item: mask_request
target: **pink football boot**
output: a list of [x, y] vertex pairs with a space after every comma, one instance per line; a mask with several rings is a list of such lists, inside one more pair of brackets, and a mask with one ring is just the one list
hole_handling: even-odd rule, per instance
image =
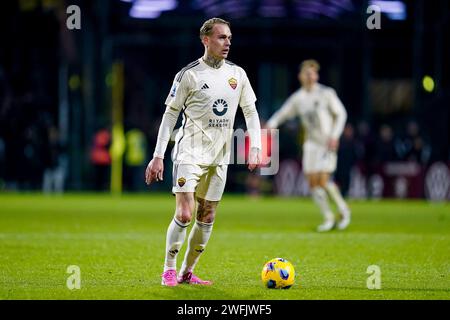
[[199, 278], [191, 272], [190, 271], [179, 277], [178, 278], [178, 283], [183, 283], [201, 285], [212, 285], [212, 281], [204, 280], [203, 280]]
[[161, 284], [167, 286], [175, 286], [178, 284], [177, 279], [176, 270], [172, 269], [169, 269], [162, 274], [162, 280]]

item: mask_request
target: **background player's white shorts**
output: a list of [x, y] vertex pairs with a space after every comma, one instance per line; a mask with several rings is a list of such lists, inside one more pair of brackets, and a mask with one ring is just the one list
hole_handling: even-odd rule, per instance
[[219, 201], [221, 198], [225, 188], [227, 173], [227, 165], [209, 166], [190, 164], [174, 164], [173, 169], [173, 186], [172, 191], [173, 193], [182, 192], [195, 192], [195, 196], [199, 198], [211, 201]]
[[325, 146], [316, 143], [311, 141], [306, 141], [303, 145], [303, 154], [302, 165], [304, 174], [309, 174], [321, 172], [328, 173], [332, 173], [336, 170], [337, 158], [336, 152], [331, 151]]

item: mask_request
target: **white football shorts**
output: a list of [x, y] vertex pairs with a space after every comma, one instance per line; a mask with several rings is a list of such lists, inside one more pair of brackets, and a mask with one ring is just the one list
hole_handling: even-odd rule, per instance
[[172, 191], [174, 194], [178, 192], [194, 192], [196, 197], [210, 201], [220, 201], [224, 192], [227, 176], [227, 169], [228, 165], [207, 166], [192, 164], [173, 164], [173, 184]]
[[337, 160], [337, 156], [336, 152], [329, 150], [326, 146], [316, 143], [312, 141], [306, 141], [303, 145], [303, 155], [302, 162], [303, 172], [306, 174], [310, 174], [322, 172], [325, 173], [333, 173], [336, 169]]

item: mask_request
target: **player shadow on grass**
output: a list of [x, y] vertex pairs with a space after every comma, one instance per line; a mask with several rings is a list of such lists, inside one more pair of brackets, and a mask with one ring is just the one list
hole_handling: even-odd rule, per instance
[[[416, 292], [425, 291], [438, 292], [448, 292], [448, 289], [442, 288], [399, 288], [387, 287], [383, 287], [380, 289], [375, 290], [371, 290], [363, 286], [357, 286], [359, 287], [353, 286], [327, 286], [326, 289], [332, 289], [349, 290], [370, 291], [374, 293], [377, 293], [384, 294], [392, 292], [402, 291], [409, 292], [407, 291]], [[316, 290], [322, 289], [324, 288], [319, 286], [317, 287], [308, 287], [305, 289]]]
[[152, 292], [149, 292], [149, 296], [150, 294], [154, 300], [186, 300], [188, 296], [188, 299], [193, 300], [217, 300], [219, 296], [221, 300], [233, 300], [237, 298], [226, 293], [226, 291], [215, 288], [214, 289], [214, 285], [210, 286], [194, 285], [185, 284], [181, 284], [174, 287], [162, 287], [160, 292], [156, 293]]
[[342, 233], [349, 232], [350, 227], [343, 230], [339, 229], [335, 226], [331, 229], [327, 231], [317, 231], [317, 226], [308, 226], [307, 230], [308, 232], [312, 232], [316, 234], [329, 234]]

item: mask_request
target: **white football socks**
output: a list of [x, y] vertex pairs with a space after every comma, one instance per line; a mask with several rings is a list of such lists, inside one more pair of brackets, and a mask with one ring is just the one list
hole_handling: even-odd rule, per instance
[[332, 199], [336, 204], [340, 213], [342, 214], [343, 218], [349, 218], [350, 214], [350, 211], [338, 188], [334, 182], [330, 181], [326, 184], [326, 189], [328, 193]]
[[166, 239], [166, 248], [164, 268], [164, 272], [170, 269], [176, 269], [176, 262], [177, 256], [184, 241], [186, 236], [186, 230], [190, 223], [183, 223], [174, 217], [169, 225], [167, 232]]
[[205, 223], [200, 221], [196, 221], [189, 235], [188, 247], [186, 251], [183, 263], [180, 271], [180, 275], [193, 270], [206, 246], [210, 237], [213, 227], [213, 223]]
[[320, 209], [321, 212], [326, 222], [327, 221], [334, 221], [334, 217], [333, 213], [330, 208], [326, 191], [323, 188], [319, 187], [315, 187], [315, 188], [311, 190], [312, 196], [315, 202]]

